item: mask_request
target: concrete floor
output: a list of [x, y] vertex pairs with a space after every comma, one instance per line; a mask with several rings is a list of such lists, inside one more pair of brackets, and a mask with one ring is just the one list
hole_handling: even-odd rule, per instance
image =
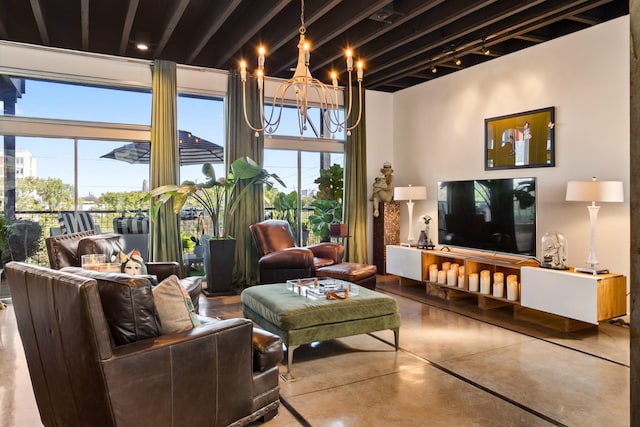
[[[393, 334], [387, 331], [312, 344], [296, 350], [292, 371], [295, 381], [281, 381], [281, 406], [278, 416], [264, 426], [527, 426], [550, 425], [586, 426], [629, 426], [629, 328], [604, 322], [599, 327], [570, 332], [561, 331], [566, 325], [562, 319], [508, 307], [482, 311], [470, 300], [446, 301], [426, 296], [423, 286], [399, 286], [392, 276], [380, 276], [379, 289], [397, 298], [401, 312], [400, 351], [392, 350]], [[32, 391], [12, 308], [0, 311], [0, 426], [41, 426]], [[223, 318], [241, 315], [239, 296], [207, 298], [201, 296], [201, 314], [213, 314]]]

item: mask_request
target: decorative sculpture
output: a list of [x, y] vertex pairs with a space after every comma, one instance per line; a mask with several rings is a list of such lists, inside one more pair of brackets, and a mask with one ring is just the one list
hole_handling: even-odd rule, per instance
[[370, 200], [373, 201], [374, 213], [375, 218], [379, 216], [379, 202], [391, 202], [393, 197], [393, 170], [390, 162], [385, 162], [380, 170], [381, 174], [376, 177], [373, 184], [373, 193]]

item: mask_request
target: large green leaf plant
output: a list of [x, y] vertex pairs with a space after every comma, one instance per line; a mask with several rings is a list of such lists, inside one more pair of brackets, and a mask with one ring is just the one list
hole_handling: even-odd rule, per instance
[[174, 212], [178, 214], [185, 204], [189, 200], [200, 206], [211, 220], [213, 238], [224, 239], [232, 238], [229, 234], [229, 224], [233, 215], [244, 195], [255, 185], [265, 185], [270, 188], [274, 180], [283, 186], [286, 186], [277, 175], [268, 172], [249, 157], [241, 157], [232, 163], [227, 177], [217, 178], [213, 167], [210, 163], [205, 163], [202, 168], [202, 172], [206, 179], [202, 184], [191, 181], [184, 181], [180, 186], [174, 185], [166, 185], [155, 188], [149, 194], [147, 198], [155, 201], [150, 213], [152, 221], [157, 217], [160, 207], [172, 199]]

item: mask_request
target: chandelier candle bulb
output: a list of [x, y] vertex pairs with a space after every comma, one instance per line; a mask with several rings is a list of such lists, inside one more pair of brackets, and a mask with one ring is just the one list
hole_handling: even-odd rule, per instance
[[507, 278], [507, 299], [510, 301], [517, 301], [518, 299], [518, 279], [516, 275], [508, 275]]
[[441, 271], [438, 271], [438, 283], [441, 284], [446, 284], [447, 280], [447, 271], [443, 270], [439, 270]]
[[478, 273], [471, 273], [469, 276], [469, 291], [476, 292], [480, 291], [479, 290], [479, 277]]

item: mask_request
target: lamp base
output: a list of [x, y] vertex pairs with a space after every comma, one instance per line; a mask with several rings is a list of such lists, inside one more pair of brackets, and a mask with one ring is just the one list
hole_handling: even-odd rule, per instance
[[582, 268], [578, 267], [573, 269], [576, 272], [586, 273], [596, 275], [601, 274], [605, 274], [609, 273], [609, 269], [599, 269], [584, 267]]

